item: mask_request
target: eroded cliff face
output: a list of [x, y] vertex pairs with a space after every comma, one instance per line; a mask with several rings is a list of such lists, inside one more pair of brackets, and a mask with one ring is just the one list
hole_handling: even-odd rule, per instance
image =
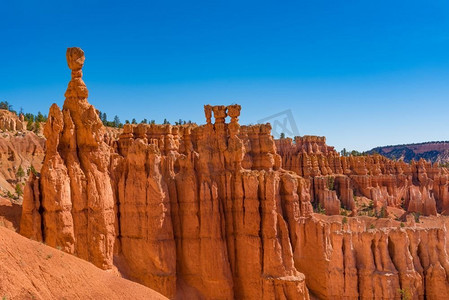
[[438, 167], [424, 160], [408, 163], [401, 161], [393, 161], [379, 155], [341, 157], [333, 148], [326, 145], [324, 137], [314, 137], [307, 136], [296, 138], [295, 143], [289, 138], [276, 141], [278, 152], [282, 159], [282, 166], [286, 169], [291, 170], [309, 180], [314, 187], [311, 200], [320, 204], [327, 214], [331, 215], [339, 213], [341, 206], [357, 215], [360, 210], [360, 206], [370, 200], [373, 202], [373, 207], [378, 211], [382, 208], [397, 208], [395, 217], [401, 217], [405, 212], [426, 215], [449, 214], [449, 187], [448, 183], [449, 173], [447, 169]]
[[[448, 204], [447, 171], [421, 161], [410, 164], [390, 161], [379, 156], [357, 157], [341, 157], [319, 137], [299, 137], [294, 145], [290, 139], [272, 140], [270, 124], [239, 126], [240, 106], [205, 106], [206, 125], [128, 125], [119, 133], [105, 130], [95, 110], [87, 101], [87, 90], [81, 78], [84, 56], [81, 49], [69, 48], [67, 57], [72, 76], [62, 111], [55, 104], [51, 108], [45, 130], [47, 149], [40, 177], [31, 176], [26, 186], [21, 223], [22, 234], [81, 257], [104, 269], [117, 268], [123, 276], [145, 285], [173, 299], [309, 299], [309, 292], [321, 299], [373, 299], [405, 297], [443, 299], [448, 297], [449, 275], [447, 227], [449, 219], [435, 215], [446, 212]], [[329, 216], [314, 213], [312, 203], [329, 215], [350, 214], [355, 217]], [[418, 220], [407, 214], [412, 212], [435, 216]], [[403, 217], [403, 223], [383, 217]], [[378, 218], [357, 216], [369, 212]]]
[[349, 218], [338, 216], [329, 217], [317, 214], [299, 225], [298, 238], [295, 248], [295, 266], [306, 275], [307, 285], [314, 295], [322, 299], [447, 299], [449, 295], [449, 260], [447, 242], [447, 218], [442, 218], [436, 222], [424, 219], [423, 224], [414, 222], [414, 218], [409, 218], [407, 222], [403, 223], [389, 219], [375, 219], [367, 217]]
[[[26, 190], [21, 230], [25, 236], [44, 240], [48, 245], [61, 248], [106, 269], [116, 265], [124, 276], [148, 286], [171, 298], [224, 299], [240, 298], [255, 299], [309, 299], [304, 276], [296, 270], [293, 258], [292, 240], [298, 238], [291, 231], [297, 220], [312, 213], [307, 182], [293, 173], [280, 170], [280, 158], [276, 153], [269, 125], [249, 127], [241, 132], [238, 120], [240, 106], [205, 106], [206, 126], [135, 125], [127, 125], [117, 141], [108, 140], [103, 127], [94, 109], [87, 101], [87, 90], [81, 78], [84, 56], [81, 49], [71, 47], [66, 54], [72, 74], [62, 112], [55, 104], [51, 108], [45, 130], [47, 150], [40, 178], [30, 178]], [[246, 149], [241, 136], [249, 136], [245, 142], [250, 149]], [[229, 124], [224, 121], [228, 115], [232, 118]]]
[[0, 130], [5, 131], [12, 131], [10, 132], [22, 131], [26, 130], [26, 122], [24, 121], [24, 117], [22, 113], [19, 117], [14, 113], [10, 111], [4, 109], [0, 109]]
[[[113, 172], [117, 187], [117, 198], [119, 205], [119, 246], [118, 256], [129, 268], [127, 275], [170, 296], [224, 299], [241, 298], [255, 299], [290, 298], [308, 298], [308, 293], [304, 283], [304, 276], [295, 269], [291, 245], [288, 220], [298, 219], [312, 211], [303, 180], [297, 175], [277, 170], [274, 162], [247, 169], [242, 167], [245, 151], [242, 140], [238, 138], [240, 127], [238, 121], [240, 106], [205, 106], [207, 124], [202, 126], [139, 125], [135, 126], [127, 125], [119, 139], [117, 160]], [[259, 138], [254, 137], [252, 143], [259, 145], [267, 136], [272, 144], [266, 149], [274, 149], [274, 143], [264, 125], [256, 128]], [[224, 123], [227, 112], [231, 117], [231, 123]], [[267, 152], [263, 147], [257, 151], [257, 156]], [[215, 123], [210, 122], [212, 111], [215, 117]], [[136, 249], [146, 249], [141, 253], [136, 253]]]
[[[281, 157], [283, 167], [301, 175], [313, 188], [309, 193], [316, 211], [331, 216], [316, 214], [299, 222], [294, 253], [295, 265], [306, 277], [307, 285], [312, 294], [322, 299], [425, 299], [445, 299], [449, 297], [449, 265], [447, 231], [448, 218], [435, 216], [448, 213], [448, 170], [422, 160], [414, 162], [393, 161], [379, 155], [342, 157], [333, 148], [326, 145], [324, 137], [305, 136], [295, 138], [295, 142], [288, 138], [276, 141], [277, 151]], [[434, 216], [433, 218], [420, 218], [419, 215]], [[342, 214], [348, 216], [333, 216]]]
[[40, 170], [44, 156], [44, 149], [45, 139], [31, 131], [26, 130], [26, 124], [23, 115], [18, 116], [14, 113], [0, 108], [0, 196], [11, 198], [17, 203], [21, 203], [21, 194], [16, 191], [17, 186], [20, 186], [20, 190], [23, 190], [23, 185], [28, 177], [28, 174], [31, 167], [36, 171]]

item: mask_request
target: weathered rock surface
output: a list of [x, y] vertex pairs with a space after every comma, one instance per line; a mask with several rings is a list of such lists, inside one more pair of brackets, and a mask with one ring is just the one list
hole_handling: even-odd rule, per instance
[[5, 299], [118, 299], [167, 299], [151, 289], [130, 281], [120, 278], [113, 274], [102, 270], [85, 261], [37, 242], [29, 240], [5, 228], [0, 227], [0, 295]]
[[[94, 109], [86, 100], [87, 90], [81, 78], [84, 57], [81, 49], [70, 48], [67, 55], [72, 74], [62, 112], [55, 104], [51, 107], [45, 130], [47, 150], [40, 178], [29, 180], [25, 199], [21, 233], [39, 240], [39, 216], [43, 225], [41, 236], [46, 243], [87, 260], [104, 269], [113, 268], [112, 249], [115, 263], [124, 276], [148, 286], [171, 298], [214, 299], [244, 298], [253, 299], [309, 299], [304, 276], [294, 266], [291, 240], [297, 237], [290, 230], [298, 219], [312, 213], [307, 182], [295, 174], [280, 170], [280, 158], [276, 153], [269, 125], [261, 125], [245, 128], [241, 133], [238, 121], [240, 106], [205, 106], [207, 124], [202, 126], [138, 125], [125, 127], [117, 142], [106, 142], [103, 127]], [[245, 149], [242, 138], [246, 136], [250, 150]], [[232, 118], [228, 125], [224, 120], [228, 115]]]
[[315, 189], [311, 199], [316, 203], [320, 203], [329, 215], [338, 214], [338, 200], [347, 210], [357, 211], [357, 198], [362, 197], [373, 201], [374, 207], [378, 210], [384, 207], [391, 207], [400, 208], [409, 213], [417, 213], [424, 215], [449, 214], [449, 187], [448, 183], [449, 171], [434, 164], [421, 160], [417, 162], [406, 163], [402, 161], [393, 161], [379, 155], [342, 157], [331, 147], [326, 146], [324, 137], [304, 137], [296, 137], [295, 143], [289, 138], [276, 141], [278, 153], [282, 158], [282, 167], [291, 170], [313, 182]]
[[[6, 196], [8, 193], [16, 195], [16, 186], [18, 183], [22, 185], [26, 180], [28, 176], [27, 172], [32, 165], [36, 171], [40, 171], [45, 153], [45, 139], [36, 135], [30, 131], [16, 132], [10, 131], [5, 131], [0, 134], [0, 194]], [[19, 178], [18, 175], [19, 167], [24, 171], [24, 176]]]
[[313, 294], [322, 299], [405, 299], [447, 299], [449, 295], [449, 260], [447, 244], [447, 227], [442, 223], [424, 226], [420, 224], [415, 224], [412, 217], [406, 224], [388, 219], [381, 219], [377, 220], [368, 217], [348, 218], [343, 222], [343, 216], [328, 217], [321, 215], [316, 215], [299, 224], [298, 241], [295, 247], [295, 263], [298, 269], [306, 275], [307, 285]]
[[26, 123], [24, 120], [23, 115], [19, 116], [12, 112], [4, 109], [0, 109], [0, 130], [5, 131], [12, 131], [12, 132], [25, 130], [26, 128]]
[[[40, 185], [36, 175], [32, 174], [31, 173], [24, 190], [24, 197], [25, 201], [23, 201], [21, 210], [20, 227], [20, 233], [25, 236], [31, 239], [38, 241], [43, 241], [43, 207], [41, 204], [40, 189]], [[15, 228], [19, 229], [19, 226]]]
[[84, 52], [78, 48], [68, 48], [67, 57], [68, 64], [72, 71], [72, 76], [65, 94], [66, 98], [62, 112], [55, 103], [51, 108], [44, 129], [44, 134], [46, 138], [46, 153], [41, 172], [40, 180], [38, 184], [39, 188], [35, 188], [36, 184], [30, 181], [27, 189], [26, 198], [34, 199], [39, 194], [39, 200], [24, 201], [24, 213], [21, 224], [28, 224], [20, 231], [28, 236], [38, 238], [39, 235], [31, 224], [36, 224], [29, 218], [39, 219], [35, 213], [40, 202], [42, 209], [42, 237], [48, 245], [55, 247], [61, 247], [64, 251], [75, 254], [79, 257], [90, 261], [99, 267], [107, 269], [112, 266], [115, 235], [114, 220], [115, 222], [114, 202], [108, 169], [110, 162], [110, 148], [104, 141], [104, 131], [103, 126], [93, 106], [87, 102], [87, 89], [82, 79], [82, 72], [81, 68], [84, 62]]
[[[173, 299], [309, 299], [309, 292], [321, 299], [387, 299], [404, 297], [442, 299], [449, 297], [449, 274], [447, 229], [449, 218], [436, 215], [449, 213], [448, 170], [422, 161], [409, 164], [389, 160], [380, 156], [341, 157], [319, 137], [298, 137], [295, 144], [291, 139], [272, 140], [270, 124], [239, 126], [240, 106], [205, 106], [206, 125], [126, 125], [117, 138], [116, 133], [105, 131], [96, 111], [87, 101], [88, 91], [81, 78], [84, 56], [81, 49], [69, 48], [67, 58], [72, 74], [62, 112], [55, 104], [51, 108], [44, 132], [47, 139], [45, 160], [39, 177], [31, 176], [25, 188], [21, 233], [78, 256], [104, 269], [118, 269], [122, 276], [143, 284]], [[377, 215], [378, 220], [372, 217], [326, 216], [313, 213], [312, 202], [318, 211], [331, 215]], [[383, 217], [403, 217], [404, 223]], [[433, 216], [420, 221], [417, 213]]]

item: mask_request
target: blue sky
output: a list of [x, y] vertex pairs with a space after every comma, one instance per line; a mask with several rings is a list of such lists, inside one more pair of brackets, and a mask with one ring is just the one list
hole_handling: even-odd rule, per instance
[[0, 3], [0, 100], [5, 100], [26, 111], [46, 113], [53, 102], [61, 106], [64, 100], [63, 95], [70, 77], [70, 72], [66, 65], [65, 52], [67, 47], [78, 46], [84, 49], [86, 56], [84, 79], [90, 91], [89, 101], [112, 118], [117, 114], [122, 119], [154, 119], [159, 123], [165, 118], [171, 121], [182, 119], [204, 123], [202, 104], [225, 104], [238, 103], [242, 105], [241, 123], [254, 123], [268, 116], [288, 109], [292, 111], [300, 134], [325, 135], [329, 144], [338, 148], [365, 150], [381, 145], [449, 139], [449, 1], [443, 1], [206, 1], [19, 1], [5, 0]]

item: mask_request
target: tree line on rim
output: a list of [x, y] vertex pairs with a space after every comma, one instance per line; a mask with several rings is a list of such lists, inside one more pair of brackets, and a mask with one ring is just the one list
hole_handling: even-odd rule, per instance
[[[47, 115], [43, 114], [39, 111], [36, 115], [32, 113], [25, 113], [21, 107], [18, 113], [8, 101], [0, 101], [0, 109], [7, 110], [19, 116], [23, 114], [24, 119], [27, 123], [27, 130], [31, 131], [38, 132], [40, 128], [40, 123], [47, 121]], [[123, 128], [124, 124], [138, 124], [137, 120], [134, 117], [131, 121], [127, 120], [123, 123], [120, 120], [119, 116], [115, 115], [112, 121], [108, 119], [107, 114], [97, 110], [97, 112], [104, 126], [112, 127], [117, 128]], [[193, 124], [191, 120], [187, 121], [180, 119], [174, 122], [174, 125], [178, 125]], [[155, 120], [149, 120], [145, 118], [139, 123], [146, 124], [156, 124]], [[171, 124], [166, 118], [162, 124]]]
[[[100, 111], [98, 111], [98, 116], [99, 115], [100, 119], [105, 126], [117, 128], [123, 128], [124, 125], [125, 124], [138, 124], [137, 120], [134, 117], [131, 121], [127, 120], [126, 119], [124, 124], [120, 121], [120, 119], [116, 114], [111, 122], [108, 119], [107, 114]], [[191, 120], [187, 121], [180, 119], [173, 124], [178, 125], [193, 124]], [[145, 118], [139, 123], [142, 124], [156, 124], [156, 120], [149, 120]], [[164, 119], [163, 124], [172, 124], [166, 119]]]

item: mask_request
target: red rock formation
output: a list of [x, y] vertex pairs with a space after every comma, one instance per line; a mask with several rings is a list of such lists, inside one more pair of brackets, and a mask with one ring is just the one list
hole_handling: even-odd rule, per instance
[[0, 110], [0, 130], [5, 131], [21, 131], [26, 129], [26, 123], [23, 118], [23, 114], [19, 117], [14, 113], [7, 110], [1, 109]]
[[399, 298], [405, 291], [415, 298], [448, 296], [448, 243], [445, 226], [415, 224], [412, 217], [403, 228], [399, 222], [383, 218], [378, 220], [368, 217], [321, 216], [313, 213], [311, 202], [325, 210], [327, 214], [340, 214], [341, 209], [351, 210], [352, 215], [367, 213], [390, 214], [407, 211], [431, 215], [448, 212], [448, 171], [422, 161], [412, 163], [394, 162], [379, 156], [341, 157], [319, 137], [297, 138], [294, 145], [291, 139], [272, 140], [270, 125], [242, 126], [238, 123], [241, 106], [205, 106], [206, 125], [126, 125], [116, 140], [114, 133], [106, 133], [95, 110], [87, 101], [87, 90], [81, 78], [84, 56], [81, 49], [71, 47], [66, 54], [72, 74], [62, 112], [55, 104], [51, 108], [45, 130], [47, 150], [40, 178], [31, 178], [26, 188], [21, 233], [63, 249], [106, 269], [116, 266], [123, 276], [155, 289], [170, 298], [205, 299], [309, 299], [308, 287], [319, 298], [346, 299]]
[[322, 299], [372, 299], [376, 298], [393, 299], [421, 299], [425, 297], [433, 299], [447, 299], [449, 295], [449, 258], [447, 250], [447, 237], [446, 228], [442, 226], [419, 226], [412, 221], [402, 226], [399, 222], [388, 219], [381, 219], [376, 221], [371, 218], [350, 218], [343, 222], [341, 216], [329, 217], [317, 215], [299, 225], [298, 241], [295, 247], [295, 264], [300, 271], [306, 274], [307, 285], [313, 294]]
[[[8, 132], [0, 133], [0, 194], [5, 197], [8, 193], [16, 195], [16, 192], [15, 188], [18, 183], [21, 184], [25, 182], [28, 176], [27, 172], [32, 165], [35, 170], [39, 171], [41, 167], [44, 156], [44, 149], [45, 139], [29, 131], [21, 132]], [[24, 176], [19, 178], [18, 175], [18, 171], [21, 167], [24, 172]]]
[[42, 234], [42, 209], [40, 199], [41, 199], [40, 195], [39, 182], [37, 179], [36, 175], [32, 173], [29, 178], [26, 184], [24, 191], [24, 198], [25, 200], [22, 205], [22, 216], [20, 220], [20, 233], [25, 236], [34, 240], [39, 241], [43, 241]]
[[[96, 265], [103, 268], [110, 268], [112, 264], [115, 235], [114, 224], [115, 217], [114, 210], [114, 202], [108, 169], [110, 162], [110, 147], [103, 141], [104, 135], [103, 126], [94, 108], [87, 101], [88, 91], [82, 79], [82, 68], [84, 61], [84, 52], [78, 48], [68, 48], [67, 53], [67, 59], [69, 67], [72, 71], [72, 78], [65, 93], [66, 99], [62, 112], [56, 104], [51, 107], [44, 131], [46, 138], [46, 153], [39, 182], [41, 202], [44, 212], [42, 216], [44, 228], [42, 235], [47, 244], [54, 247], [61, 247], [64, 251], [75, 254], [81, 258], [91, 261]], [[34, 223], [27, 218], [33, 214], [24, 214], [23, 223]], [[25, 202], [32, 203], [28, 206], [32, 208], [36, 200], [28, 198]], [[25, 235], [30, 236], [29, 232], [22, 231]]]
[[[282, 158], [283, 167], [313, 181], [315, 189], [311, 200], [321, 204], [328, 214], [338, 214], [337, 207], [337, 200], [341, 201], [346, 209], [355, 210], [356, 204], [350, 195], [371, 199], [377, 208], [385, 206], [401, 208], [410, 213], [414, 212], [425, 215], [448, 214], [449, 197], [448, 170], [433, 165], [423, 160], [409, 164], [402, 161], [392, 161], [379, 155], [369, 156], [356, 156], [342, 157], [331, 147], [325, 146], [323, 137], [297, 137], [294, 144], [291, 139], [276, 140], [277, 151]], [[335, 177], [336, 198], [328, 191], [329, 187], [322, 183], [326, 181], [329, 176]]]
[[126, 275], [130, 278], [148, 286], [152, 286], [169, 297], [174, 297], [176, 290], [176, 255], [171, 218], [169, 198], [166, 182], [162, 180], [161, 169], [161, 153], [155, 144], [148, 144], [148, 139], [138, 133], [146, 133], [143, 124], [135, 128], [137, 140], [133, 139], [132, 127], [127, 125], [119, 142], [120, 155], [116, 157], [114, 175], [114, 183], [119, 216], [117, 223], [118, 236], [117, 253], [124, 261], [129, 271]]
[[[151, 287], [169, 297], [206, 298], [222, 299], [239, 298], [269, 299], [276, 298], [309, 298], [304, 277], [294, 266], [291, 240], [298, 238], [291, 230], [299, 219], [312, 213], [309, 194], [310, 185], [293, 173], [280, 170], [280, 158], [276, 153], [269, 125], [246, 127], [241, 133], [238, 121], [240, 106], [205, 106], [207, 124], [202, 126], [138, 125], [126, 125], [117, 142], [105, 141], [106, 134], [94, 109], [87, 101], [87, 90], [81, 78], [84, 59], [82, 49], [70, 48], [66, 54], [72, 74], [62, 112], [55, 104], [51, 107], [45, 131], [47, 150], [40, 178], [29, 182], [24, 202], [23, 235], [39, 239], [39, 215], [43, 224], [42, 238], [51, 246], [58, 246], [105, 269], [113, 267], [112, 252], [114, 247], [116, 265], [125, 276]], [[227, 125], [224, 119], [229, 115], [232, 121]], [[250, 162], [243, 168], [244, 158]], [[245, 150], [244, 143], [251, 149]], [[215, 121], [212, 125], [212, 111]]]
[[[331, 217], [316, 215], [314, 217], [302, 220], [297, 231], [298, 240], [295, 246], [295, 266], [306, 275], [307, 285], [313, 295], [323, 299], [349, 299], [398, 298], [421, 299], [425, 297], [445, 300], [449, 295], [449, 284], [448, 271], [449, 263], [446, 225], [441, 224], [426, 226], [421, 226], [410, 221], [405, 225], [391, 219], [353, 218], [339, 216]], [[276, 141], [277, 149], [282, 158], [283, 167], [302, 175], [313, 184], [312, 201], [320, 204], [328, 215], [338, 215], [341, 207], [352, 210], [352, 214], [364, 214], [369, 200], [373, 203], [371, 214], [381, 215], [381, 207], [386, 208], [385, 217], [390, 213], [395, 217], [400, 217], [404, 211], [426, 215], [447, 214], [448, 192], [449, 188], [447, 184], [448, 171], [421, 160], [407, 164], [401, 161], [392, 161], [378, 155], [341, 157], [331, 148], [317, 142], [323, 138], [297, 138], [295, 145], [290, 138]]]
[[[312, 213], [307, 192], [301, 190], [301, 196], [306, 195], [306, 200], [298, 196], [299, 185], [305, 188], [305, 184], [298, 176], [273, 170], [274, 162], [265, 165], [257, 164], [256, 170], [242, 169], [242, 163], [245, 153], [242, 142], [238, 137], [240, 125], [236, 123], [241, 107], [205, 106], [206, 120], [212, 118], [208, 113], [214, 112], [215, 122], [200, 126], [165, 126], [149, 125], [127, 126], [118, 142], [119, 156], [115, 171], [118, 187], [118, 198], [120, 217], [119, 255], [130, 266], [128, 276], [170, 296], [186, 292], [199, 297], [221, 299], [238, 298], [307, 297], [303, 276], [294, 269], [288, 224], [280, 201], [285, 199], [289, 217], [298, 219], [302, 215]], [[265, 144], [256, 154], [274, 152], [274, 143], [271, 139], [253, 137], [252, 144]], [[135, 252], [135, 248], [145, 248], [147, 256]], [[253, 130], [266, 136], [263, 125]], [[224, 123], [227, 109], [230, 113], [231, 123]], [[152, 263], [152, 257], [158, 259], [159, 264]], [[169, 259], [176, 256], [176, 262]], [[152, 225], [148, 226], [148, 216]]]

